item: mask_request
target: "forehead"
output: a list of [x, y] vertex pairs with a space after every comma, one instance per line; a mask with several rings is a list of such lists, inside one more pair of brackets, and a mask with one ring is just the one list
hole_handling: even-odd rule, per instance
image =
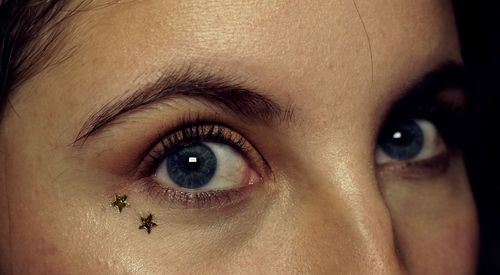
[[[66, 48], [75, 50], [69, 59], [36, 77], [46, 82], [38, 85], [40, 94], [47, 93], [47, 99], [64, 93], [66, 105], [79, 105], [79, 120], [93, 108], [155, 79], [166, 69], [192, 64], [216, 72], [233, 75], [264, 89], [283, 101], [292, 99], [302, 110], [313, 111], [312, 117], [322, 116], [334, 106], [338, 106], [338, 113], [349, 113], [353, 107], [374, 109], [388, 101], [404, 86], [428, 70], [447, 60], [460, 59], [450, 2], [442, 0], [369, 0], [348, 1], [344, 0], [312, 1], [200, 1], [192, 0], [174, 1], [154, 0], [138, 1], [94, 1], [71, 22]], [[353, 104], [341, 104], [348, 101]]]

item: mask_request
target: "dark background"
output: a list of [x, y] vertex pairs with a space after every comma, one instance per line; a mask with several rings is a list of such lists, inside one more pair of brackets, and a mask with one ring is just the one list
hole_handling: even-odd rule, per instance
[[479, 274], [500, 274], [500, 117], [500, 13], [499, 7], [500, 1], [494, 0], [454, 0], [456, 16], [465, 66], [468, 74], [468, 91], [471, 95], [471, 102], [470, 115], [468, 121], [468, 129], [464, 135], [466, 143], [465, 147], [466, 163], [478, 209], [481, 233], [481, 246]]

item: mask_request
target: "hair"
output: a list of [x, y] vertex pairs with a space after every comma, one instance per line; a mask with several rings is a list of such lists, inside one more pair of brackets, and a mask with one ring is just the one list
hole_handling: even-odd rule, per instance
[[[499, 124], [491, 121], [496, 117], [500, 117], [499, 95], [500, 79], [497, 74], [500, 70], [500, 21], [493, 3], [487, 0], [466, 1], [454, 0], [453, 2], [464, 62], [467, 73], [469, 94], [473, 95], [469, 120], [472, 134], [466, 138], [464, 151], [467, 168], [478, 211], [481, 237], [479, 267], [480, 274], [500, 274], [500, 239], [497, 234], [500, 230], [500, 222], [494, 209], [498, 209], [498, 201], [500, 197], [500, 186], [496, 184], [498, 162], [494, 162], [500, 154], [498, 143], [500, 136], [494, 133]], [[61, 49], [64, 31], [67, 27], [66, 21], [87, 3], [83, 0], [75, 7], [67, 9], [69, 0], [0, 0], [0, 114], [4, 113], [5, 105], [10, 103], [8, 96], [27, 80], [53, 64], [62, 61], [53, 59], [54, 52]]]
[[0, 0], [0, 103], [0, 110], [2, 113], [6, 103], [8, 103], [8, 98], [9, 94], [25, 81], [50, 65], [52, 54], [61, 44], [55, 42], [60, 41], [63, 29], [62, 22], [71, 16], [67, 11], [63, 13], [63, 9], [67, 4], [68, 0]]
[[479, 274], [500, 274], [500, 238], [498, 234], [500, 230], [500, 219], [498, 214], [500, 194], [500, 186], [498, 182], [498, 159], [500, 152], [498, 127], [500, 114], [500, 79], [497, 75], [500, 71], [500, 18], [494, 1], [484, 0], [465, 1], [467, 0], [454, 0], [455, 13], [464, 63], [467, 73], [467, 89], [471, 91], [472, 96], [472, 106], [468, 117], [469, 123], [469, 132], [463, 149], [468, 173], [478, 212], [480, 227], [480, 247]]

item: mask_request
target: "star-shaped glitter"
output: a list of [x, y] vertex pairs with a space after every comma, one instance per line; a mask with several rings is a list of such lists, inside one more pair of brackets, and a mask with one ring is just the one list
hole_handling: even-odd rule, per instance
[[146, 218], [142, 217], [140, 217], [142, 225], [138, 228], [141, 229], [145, 229], [149, 235], [153, 227], [156, 227], [157, 225], [153, 220], [153, 215], [151, 214], [149, 214]]
[[119, 212], [123, 212], [122, 211], [124, 208], [129, 206], [129, 204], [127, 201], [127, 195], [115, 195], [115, 200], [111, 205], [118, 208]]

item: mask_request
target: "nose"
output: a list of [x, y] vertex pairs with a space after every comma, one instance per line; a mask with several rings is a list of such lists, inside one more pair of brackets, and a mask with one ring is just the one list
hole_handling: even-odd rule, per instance
[[369, 167], [362, 169], [355, 169], [351, 167], [364, 167], [360, 165], [353, 166], [347, 162], [341, 162], [326, 170], [304, 173], [295, 180], [299, 181], [291, 184], [295, 187], [288, 191], [287, 198], [282, 200], [281, 211], [276, 211], [268, 217], [273, 223], [266, 229], [273, 233], [267, 247], [280, 247], [272, 252], [275, 266], [279, 266], [276, 273], [339, 274], [406, 274], [403, 262], [398, 255], [397, 243], [394, 236], [390, 213], [378, 188], [376, 177]]
[[[316, 190], [311, 190], [310, 199], [305, 199], [296, 218], [297, 223], [298, 243], [305, 253], [304, 258], [313, 259], [312, 266], [318, 266], [317, 273], [332, 274], [403, 274], [403, 265], [398, 253], [397, 245], [392, 226], [390, 214], [387, 208], [374, 180], [368, 176], [358, 175], [345, 176], [335, 181], [338, 185], [340, 180], [345, 189], [332, 187], [328, 185], [317, 185]], [[362, 188], [352, 188], [353, 184], [362, 182], [366, 185]]]

